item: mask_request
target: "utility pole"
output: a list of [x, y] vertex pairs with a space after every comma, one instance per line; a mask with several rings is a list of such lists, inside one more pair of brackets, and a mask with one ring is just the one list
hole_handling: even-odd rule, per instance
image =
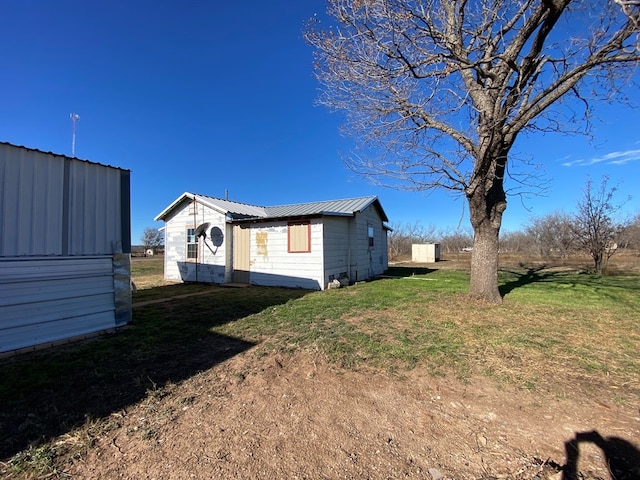
[[71, 153], [72, 157], [75, 157], [75, 153], [76, 133], [76, 123], [78, 119], [79, 121], [79, 115], [75, 113], [70, 113], [70, 117], [72, 121], [72, 144]]

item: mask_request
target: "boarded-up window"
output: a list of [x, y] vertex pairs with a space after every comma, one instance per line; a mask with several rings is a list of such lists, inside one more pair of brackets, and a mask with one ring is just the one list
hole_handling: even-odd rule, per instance
[[301, 252], [311, 252], [310, 226], [310, 222], [293, 222], [288, 224], [288, 251], [292, 253]]
[[195, 228], [188, 228], [187, 231], [187, 254], [186, 259], [197, 259], [198, 247], [197, 238], [195, 234]]

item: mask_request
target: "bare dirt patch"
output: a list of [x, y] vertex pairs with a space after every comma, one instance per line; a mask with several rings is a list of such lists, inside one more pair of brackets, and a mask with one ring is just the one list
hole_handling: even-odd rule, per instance
[[[500, 389], [492, 380], [480, 376], [467, 382], [428, 376], [418, 368], [398, 376], [373, 370], [347, 371], [330, 364], [312, 352], [300, 352], [290, 356], [253, 349], [181, 382], [151, 391], [145, 400], [111, 415], [110, 430], [95, 433], [85, 456], [70, 460], [64, 472], [74, 478], [371, 478], [482, 479], [639, 478], [636, 440], [640, 438], [640, 414], [637, 404], [606, 404], [590, 397], [568, 395]], [[565, 478], [559, 470], [569, 461]]]

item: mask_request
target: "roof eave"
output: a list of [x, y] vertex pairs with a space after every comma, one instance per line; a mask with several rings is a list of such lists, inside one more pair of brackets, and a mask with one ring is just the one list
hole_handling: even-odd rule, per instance
[[376, 198], [376, 204], [380, 214], [383, 222], [389, 222], [389, 219], [381, 204], [381, 202]]
[[154, 221], [161, 221], [159, 220], [165, 221], [165, 220], [169, 213], [179, 206], [186, 198], [192, 199], [196, 196], [188, 192], [185, 192], [181, 195], [173, 202], [154, 218]]
[[373, 196], [375, 197], [371, 197], [371, 201], [366, 204], [358, 213], [362, 212], [364, 210], [373, 204], [374, 205], [375, 205], [378, 211], [383, 222], [389, 222], [389, 219], [384, 210], [377, 196]]
[[205, 198], [199, 195], [188, 192], [184, 192], [183, 194], [179, 196], [176, 200], [158, 215], [154, 219], [154, 221], [165, 220], [170, 213], [177, 208], [187, 199], [198, 202], [224, 215], [225, 215], [229, 212], [210, 202]]

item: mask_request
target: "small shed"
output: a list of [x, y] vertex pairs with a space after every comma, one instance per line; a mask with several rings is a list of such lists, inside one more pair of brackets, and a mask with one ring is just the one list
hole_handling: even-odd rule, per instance
[[210, 283], [238, 283], [324, 290], [331, 282], [350, 283], [371, 278], [384, 272], [388, 269], [386, 215], [378, 198], [374, 196], [265, 207], [185, 192], [154, 219], [165, 221], [165, 245], [164, 270], [166, 279]]
[[50, 344], [127, 324], [131, 317], [130, 264], [130, 174], [128, 170], [0, 142], [0, 353]]
[[421, 263], [432, 263], [440, 261], [440, 243], [433, 243], [431, 244], [412, 244], [412, 262]]

